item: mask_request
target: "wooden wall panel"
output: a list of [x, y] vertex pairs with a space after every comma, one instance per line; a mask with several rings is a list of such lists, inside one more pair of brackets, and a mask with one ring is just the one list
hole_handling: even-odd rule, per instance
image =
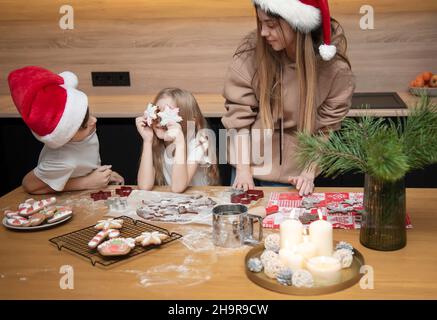
[[[12, 69], [31, 64], [44, 66], [58, 72], [69, 69], [79, 75], [81, 88], [89, 94], [132, 94], [153, 93], [166, 86], [180, 86], [197, 93], [221, 93], [224, 73], [234, 51], [242, 37], [255, 27], [253, 11], [249, 0], [178, 0], [142, 1], [138, 0], [116, 1], [71, 1], [75, 11], [75, 30], [63, 31], [58, 27], [59, 7], [66, 2], [41, 0], [35, 2], [0, 0], [0, 94], [8, 94], [6, 76]], [[371, 0], [367, 1], [349, 0], [330, 1], [333, 14], [345, 27], [349, 41], [350, 57], [358, 82], [358, 91], [403, 91], [408, 82], [418, 71], [427, 70], [437, 71], [437, 1], [432, 0], [415, 3], [404, 0]], [[91, 86], [90, 71], [131, 71], [132, 88], [95, 88]], [[375, 5], [375, 30], [362, 31], [359, 27], [359, 8], [363, 3]]]

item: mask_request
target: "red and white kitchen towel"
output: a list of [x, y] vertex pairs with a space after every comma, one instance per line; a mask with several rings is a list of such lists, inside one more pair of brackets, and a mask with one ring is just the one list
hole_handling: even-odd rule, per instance
[[[361, 212], [363, 209], [363, 193], [349, 192], [330, 192], [326, 193], [314, 193], [309, 196], [314, 203], [314, 208], [306, 212], [318, 217], [318, 210], [319, 208], [324, 219], [332, 223], [333, 227], [337, 229], [359, 229], [361, 222]], [[303, 198], [296, 192], [271, 192], [267, 208], [275, 205], [279, 207], [278, 212], [265, 217], [263, 221], [263, 227], [268, 228], [279, 228], [280, 223], [291, 216], [302, 215], [306, 211], [303, 209], [292, 209], [295, 208], [300, 208]], [[343, 208], [354, 207], [349, 211], [344, 213], [334, 212], [331, 209], [336, 206], [342, 206]], [[407, 213], [406, 224], [406, 228], [412, 228], [411, 220]]]

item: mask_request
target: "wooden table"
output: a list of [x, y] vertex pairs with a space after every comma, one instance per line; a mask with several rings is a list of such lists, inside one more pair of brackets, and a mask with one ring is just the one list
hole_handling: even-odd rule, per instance
[[[148, 102], [154, 100], [154, 95], [147, 94], [143, 95], [109, 95], [89, 96], [89, 104], [91, 112], [97, 117], [106, 118], [133, 118], [142, 114]], [[221, 118], [226, 111], [224, 104], [224, 98], [219, 94], [209, 94], [203, 93], [201, 94], [194, 94], [198, 102], [202, 112], [206, 118]], [[371, 109], [369, 110], [351, 109], [346, 116], [353, 117], [360, 116], [367, 113], [382, 117], [391, 117], [404, 116], [408, 113], [408, 109]], [[0, 95], [0, 118], [16, 118], [20, 116], [14, 105], [10, 95]], [[414, 106], [418, 99], [407, 92], [398, 92], [399, 96], [408, 107]], [[433, 102], [437, 103], [437, 98], [432, 98]]]
[[[180, 242], [172, 243], [166, 247], [149, 252], [108, 270], [92, 266], [90, 262], [65, 251], [58, 251], [47, 239], [91, 225], [105, 214], [104, 210], [94, 212], [78, 208], [72, 221], [54, 229], [31, 233], [13, 232], [1, 227], [0, 236], [0, 299], [297, 299], [302, 298], [268, 291], [252, 283], [244, 274], [244, 258], [249, 247], [235, 250], [222, 249], [202, 254], [191, 251]], [[367, 249], [359, 244], [359, 231], [334, 230], [334, 239], [348, 241], [361, 251], [369, 265], [374, 269], [374, 289], [363, 290], [357, 285], [338, 293], [313, 297], [301, 297], [308, 299], [437, 299], [437, 219], [435, 211], [437, 204], [437, 189], [407, 189], [407, 210], [411, 216], [414, 228], [408, 231], [408, 243], [406, 248], [393, 252], [380, 252]], [[184, 274], [185, 278], [179, 278], [179, 284], [175, 284], [176, 277], [166, 276], [170, 283], [145, 287], [140, 284], [141, 275], [155, 268], [183, 265], [199, 273]], [[0, 198], [0, 209], [16, 207], [19, 203], [29, 197], [19, 188]], [[59, 268], [64, 265], [72, 266], [74, 271], [74, 290], [62, 290], [59, 285], [62, 275]], [[362, 191], [362, 189], [352, 188], [345, 189], [319, 188], [317, 192], [338, 191]], [[194, 188], [189, 190], [220, 191], [222, 187]], [[160, 225], [175, 231], [190, 230], [172, 225]], [[264, 188], [267, 197], [270, 191], [287, 190], [284, 188]], [[59, 197], [60, 201], [78, 193], [66, 193]]]

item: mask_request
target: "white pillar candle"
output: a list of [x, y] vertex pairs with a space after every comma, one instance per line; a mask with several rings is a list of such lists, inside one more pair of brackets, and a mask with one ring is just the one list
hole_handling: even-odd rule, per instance
[[290, 219], [283, 221], [280, 225], [280, 249], [293, 249], [297, 245], [302, 242], [302, 235], [303, 227], [302, 223], [298, 220], [291, 220]]
[[302, 269], [304, 266], [304, 257], [293, 250], [289, 249], [281, 249], [279, 252], [279, 259], [283, 262], [286, 267], [288, 267], [294, 272], [297, 270]]
[[316, 256], [331, 256], [333, 252], [333, 229], [332, 224], [326, 221], [321, 219], [321, 214], [319, 210], [319, 215], [320, 219], [311, 223], [309, 227], [310, 235], [310, 241], [315, 245], [316, 249]]
[[296, 248], [296, 252], [304, 257], [305, 259], [309, 259], [317, 255], [316, 248], [316, 246], [310, 241], [310, 237], [308, 236], [303, 236], [303, 242], [297, 245]]
[[339, 260], [335, 258], [327, 256], [320, 256], [309, 259], [306, 263], [306, 267], [313, 277], [316, 286], [328, 286], [340, 283], [341, 281], [341, 264]]

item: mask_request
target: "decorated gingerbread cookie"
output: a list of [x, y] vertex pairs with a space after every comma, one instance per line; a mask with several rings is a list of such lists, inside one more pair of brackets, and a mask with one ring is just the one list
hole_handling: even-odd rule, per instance
[[112, 229], [121, 229], [123, 225], [123, 221], [122, 219], [118, 219], [108, 218], [110, 219], [103, 220], [99, 220], [96, 225], [95, 228], [95, 229], [99, 230]]
[[13, 218], [17, 216], [19, 216], [19, 212], [18, 211], [6, 210], [4, 212], [4, 216], [8, 218]]
[[161, 244], [163, 240], [167, 239], [169, 236], [165, 234], [155, 231], [151, 232], [144, 232], [139, 236], [135, 238], [135, 242], [142, 245], [143, 247], [151, 245], [159, 245]]
[[158, 115], [160, 118], [160, 125], [162, 126], [166, 126], [171, 123], [178, 123], [182, 121], [182, 119], [179, 115], [179, 108], [172, 108], [168, 106], [165, 106], [163, 111], [159, 112]]
[[57, 210], [53, 216], [46, 221], [49, 223], [54, 223], [62, 220], [72, 215], [73, 213], [71, 208], [69, 207], [57, 207]]
[[104, 256], [120, 256], [128, 254], [135, 246], [135, 240], [132, 238], [115, 238], [104, 242], [97, 247], [99, 253]]
[[42, 213], [36, 213], [29, 217], [30, 226], [38, 226], [42, 224], [48, 218]]
[[26, 227], [30, 226], [30, 224], [29, 220], [23, 217], [20, 216], [16, 216], [12, 218], [9, 218], [6, 220], [8, 225], [16, 227]]
[[88, 244], [88, 245], [90, 249], [94, 249], [104, 240], [108, 237], [112, 239], [113, 238], [119, 237], [120, 233], [120, 231], [115, 229], [108, 229], [104, 230], [101, 230]]
[[23, 203], [19, 205], [18, 210], [19, 214], [22, 216], [27, 217], [32, 215], [38, 212], [44, 208], [48, 206], [50, 206], [56, 203], [56, 199], [55, 197], [51, 197], [51, 198], [37, 201], [33, 199], [28, 199]]
[[146, 120], [147, 125], [150, 127], [152, 126], [154, 120], [156, 120], [158, 116], [157, 115], [157, 109], [159, 108], [151, 103], [149, 103], [144, 113], [144, 116]]

